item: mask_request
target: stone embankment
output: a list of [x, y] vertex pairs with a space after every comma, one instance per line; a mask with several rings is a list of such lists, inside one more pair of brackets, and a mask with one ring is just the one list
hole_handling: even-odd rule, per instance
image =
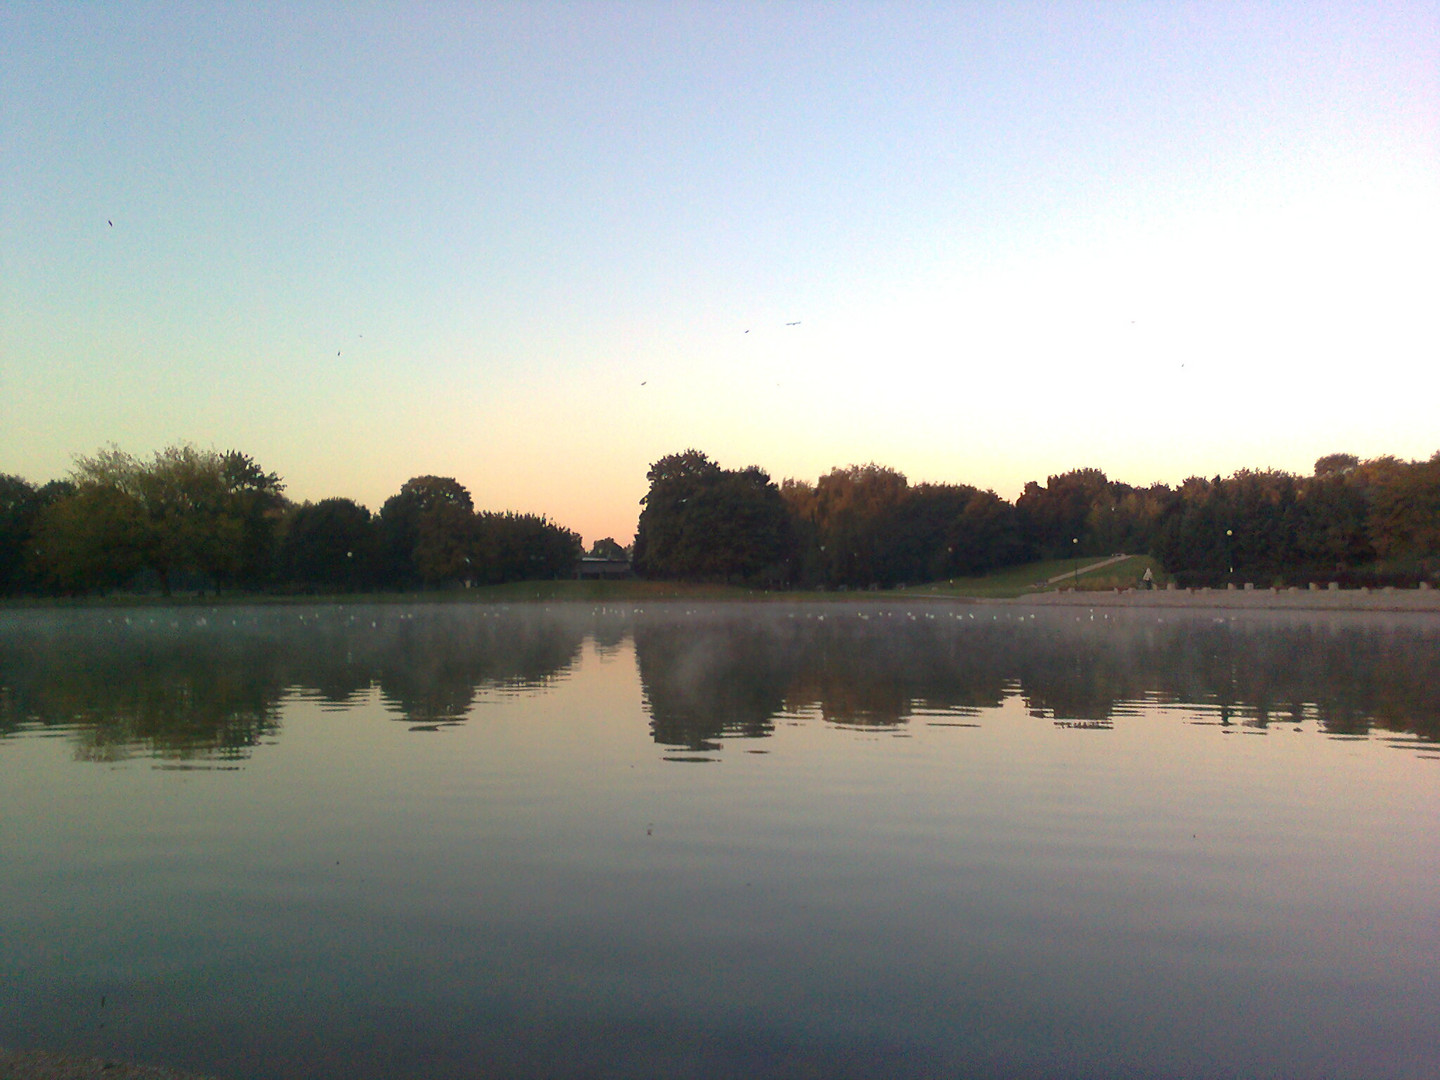
[[112, 1059], [71, 1057], [43, 1051], [27, 1051], [19, 1052], [0, 1049], [0, 1080], [208, 1080], [206, 1078], [165, 1068], [133, 1064]]
[[1426, 587], [1415, 589], [1383, 588], [1340, 589], [1333, 585], [1304, 588], [1257, 588], [1247, 585], [1242, 587], [1181, 589], [1172, 587], [1149, 590], [1131, 588], [1101, 591], [1065, 590], [1028, 595], [1008, 602], [1027, 605], [1156, 608], [1345, 611], [1407, 611], [1440, 613], [1440, 590]]

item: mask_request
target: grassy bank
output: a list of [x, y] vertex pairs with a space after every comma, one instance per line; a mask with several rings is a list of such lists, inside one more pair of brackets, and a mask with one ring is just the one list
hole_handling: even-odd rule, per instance
[[1095, 591], [1140, 587], [1146, 569], [1150, 569], [1155, 582], [1162, 584], [1167, 577], [1150, 556], [1131, 556], [1093, 571], [1087, 568], [1102, 560], [1092, 557], [1063, 560], [1045, 560], [1008, 568], [983, 576], [942, 581], [908, 590], [912, 593], [992, 599], [1014, 598], [1039, 592], [1073, 588]]
[[[129, 593], [73, 598], [0, 600], [0, 609], [165, 608], [169, 606], [296, 605], [303, 603], [519, 603], [552, 602], [606, 603], [672, 600], [854, 599], [858, 596], [943, 596], [947, 598], [1006, 599], [1054, 589], [1124, 589], [1138, 586], [1148, 566], [1159, 583], [1165, 578], [1150, 556], [1131, 556], [1122, 562], [1085, 572], [1094, 559], [1053, 559], [1011, 567], [979, 577], [962, 577], [903, 589], [869, 590], [790, 590], [783, 592], [690, 582], [649, 582], [639, 579], [538, 582], [514, 582], [471, 589], [425, 589], [411, 592], [304, 593], [234, 593], [163, 596]], [[1079, 566], [1080, 574], [1070, 576]]]
[[739, 587], [697, 583], [659, 582], [632, 579], [607, 581], [531, 581], [464, 589], [455, 588], [396, 592], [317, 593], [269, 593], [237, 592], [171, 595], [115, 593], [110, 595], [67, 598], [28, 598], [0, 600], [0, 610], [43, 609], [53, 610], [120, 607], [207, 607], [239, 605], [282, 606], [325, 604], [464, 604], [483, 603], [651, 601], [669, 599], [712, 600], [750, 599], [773, 595]]
[[[893, 590], [873, 591], [845, 590], [775, 592], [712, 584], [652, 581], [638, 579], [529, 581], [466, 589], [444, 589], [401, 592], [322, 593], [234, 593], [195, 595], [116, 594], [77, 598], [0, 600], [0, 610], [138, 607], [257, 605], [470, 603], [582, 602], [587, 603], [636, 602], [667, 600], [718, 601], [782, 599], [835, 600], [863, 597], [937, 597], [1001, 599], [1018, 597], [1040, 591], [1077, 587], [1083, 590], [1105, 590], [1138, 586], [1148, 566], [1162, 582], [1161, 572], [1147, 556], [1135, 556], [1095, 571], [1084, 571], [1095, 559], [1040, 561], [973, 578], [962, 578]], [[1080, 569], [1079, 575], [1048, 584], [1051, 579]]]

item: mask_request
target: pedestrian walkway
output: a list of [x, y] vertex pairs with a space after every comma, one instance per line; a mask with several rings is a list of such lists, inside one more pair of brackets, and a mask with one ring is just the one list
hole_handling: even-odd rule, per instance
[[1117, 554], [1103, 560], [1074, 570], [1069, 570], [1045, 580], [1045, 585], [1051, 585], [1089, 573], [1126, 560], [1133, 556], [1125, 554]]

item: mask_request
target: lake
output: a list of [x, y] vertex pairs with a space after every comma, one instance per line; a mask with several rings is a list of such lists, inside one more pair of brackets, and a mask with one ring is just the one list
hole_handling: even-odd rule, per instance
[[1053, 610], [890, 601], [881, 603], [192, 607], [0, 613], [0, 1045], [127, 1058], [231, 1077], [1171, 1077], [1440, 1077], [1440, 618], [1418, 615]]

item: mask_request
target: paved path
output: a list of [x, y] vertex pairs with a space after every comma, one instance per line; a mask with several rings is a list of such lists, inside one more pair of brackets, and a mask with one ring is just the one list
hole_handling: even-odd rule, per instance
[[1117, 554], [1103, 560], [1074, 570], [1069, 570], [1048, 579], [1045, 584], [1050, 585], [1075, 578], [1079, 575], [1083, 575], [1128, 559], [1133, 556], [1123, 554]]

